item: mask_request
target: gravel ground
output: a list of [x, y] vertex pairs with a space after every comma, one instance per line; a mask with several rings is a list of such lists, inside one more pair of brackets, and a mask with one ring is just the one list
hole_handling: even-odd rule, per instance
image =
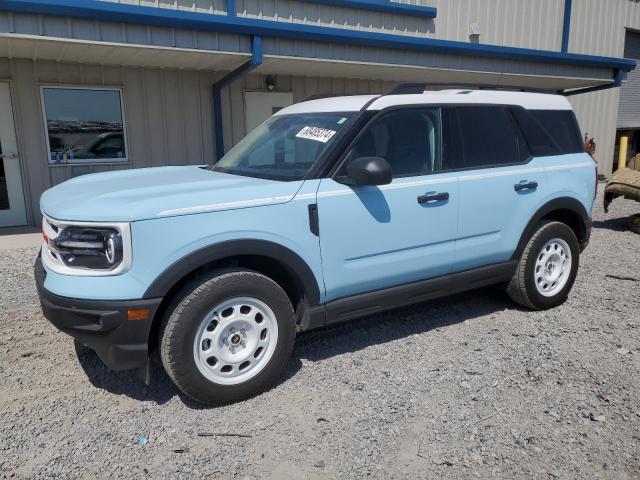
[[40, 314], [31, 268], [36, 252], [33, 248], [0, 253], [0, 477], [145, 478], [344, 478], [640, 478], [640, 236], [626, 231], [626, 216], [640, 211], [638, 204], [618, 199], [605, 217], [598, 201], [591, 244], [584, 254], [577, 281], [567, 304], [548, 312], [529, 312], [516, 307], [497, 289], [485, 289], [300, 335], [284, 380], [270, 392], [245, 402], [217, 409], [201, 409], [179, 394], [156, 364], [154, 384], [145, 388], [132, 373], [111, 373], [85, 348], [76, 353], [72, 340], [49, 325]]

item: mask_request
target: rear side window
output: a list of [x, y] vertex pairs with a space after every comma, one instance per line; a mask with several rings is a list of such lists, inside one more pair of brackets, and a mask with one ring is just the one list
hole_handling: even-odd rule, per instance
[[513, 107], [511, 111], [521, 129], [534, 156], [547, 156], [580, 153], [585, 151], [577, 121], [573, 112], [569, 110], [526, 110], [522, 108]]
[[[517, 127], [507, 108], [490, 106], [471, 106], [469, 107], [452, 107], [449, 115], [445, 116], [443, 136], [446, 142], [443, 163], [446, 170], [465, 168], [469, 169], [516, 164], [524, 162], [531, 156], [523, 136]], [[457, 146], [454, 131], [457, 125], [459, 146]]]

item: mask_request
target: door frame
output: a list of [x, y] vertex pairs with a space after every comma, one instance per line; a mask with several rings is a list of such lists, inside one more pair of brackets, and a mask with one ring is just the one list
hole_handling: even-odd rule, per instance
[[15, 158], [4, 158], [5, 176], [7, 180], [7, 190], [10, 206], [9, 210], [0, 210], [0, 227], [22, 226], [27, 224], [26, 200], [24, 194], [24, 189], [20, 151], [17, 137], [15, 116], [11, 82], [5, 81], [0, 81], [0, 138], [4, 154], [15, 154]]

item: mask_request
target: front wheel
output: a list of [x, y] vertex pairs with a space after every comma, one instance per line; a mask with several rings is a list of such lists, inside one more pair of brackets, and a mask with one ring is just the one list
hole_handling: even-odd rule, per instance
[[552, 308], [565, 302], [576, 278], [579, 261], [579, 245], [575, 234], [571, 228], [563, 223], [555, 221], [547, 221], [539, 224], [537, 229], [528, 242], [519, 260], [518, 266], [507, 289], [508, 293], [512, 300], [526, 307], [536, 310], [542, 310]]
[[209, 405], [226, 404], [253, 396], [271, 387], [280, 376], [290, 357], [295, 339], [295, 319], [290, 300], [280, 286], [264, 275], [247, 269], [218, 272], [189, 284], [178, 297], [165, 320], [161, 329], [160, 350], [163, 366], [174, 383], [186, 394], [198, 402]]

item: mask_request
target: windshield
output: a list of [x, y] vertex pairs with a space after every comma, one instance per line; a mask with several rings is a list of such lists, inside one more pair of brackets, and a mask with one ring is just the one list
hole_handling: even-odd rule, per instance
[[224, 173], [278, 180], [301, 180], [325, 150], [342, 135], [355, 113], [312, 113], [272, 116], [252, 131], [215, 164], [208, 168], [212, 170]]

